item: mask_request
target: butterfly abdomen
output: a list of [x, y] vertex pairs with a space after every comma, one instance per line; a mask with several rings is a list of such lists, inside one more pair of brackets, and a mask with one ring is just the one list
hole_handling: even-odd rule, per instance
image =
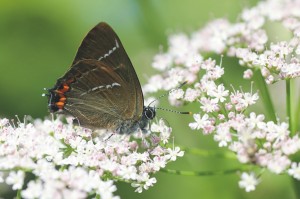
[[63, 109], [65, 105], [67, 100], [66, 94], [69, 90], [70, 92], [70, 87], [68, 83], [64, 82], [57, 86], [57, 84], [54, 88], [50, 89], [49, 90], [49, 99], [48, 106], [50, 110], [50, 112], [55, 112]]

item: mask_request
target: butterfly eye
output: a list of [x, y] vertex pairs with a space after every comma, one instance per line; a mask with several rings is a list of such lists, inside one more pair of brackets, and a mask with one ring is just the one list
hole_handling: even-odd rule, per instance
[[151, 120], [155, 117], [156, 113], [154, 108], [150, 107], [146, 107], [144, 110], [144, 114], [147, 119]]

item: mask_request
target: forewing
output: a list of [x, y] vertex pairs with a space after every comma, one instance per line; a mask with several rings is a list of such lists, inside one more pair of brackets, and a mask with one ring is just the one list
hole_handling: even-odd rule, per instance
[[91, 59], [96, 60], [102, 62], [112, 69], [122, 80], [126, 84], [128, 89], [125, 91], [129, 94], [126, 99], [120, 99], [119, 103], [130, 108], [126, 114], [128, 118], [132, 118], [134, 116], [141, 116], [143, 110], [144, 102], [143, 96], [141, 88], [140, 83], [137, 76], [132, 64], [118, 36], [108, 24], [102, 22], [97, 25], [87, 34], [79, 48], [77, 53], [73, 62], [73, 67], [82, 60]]

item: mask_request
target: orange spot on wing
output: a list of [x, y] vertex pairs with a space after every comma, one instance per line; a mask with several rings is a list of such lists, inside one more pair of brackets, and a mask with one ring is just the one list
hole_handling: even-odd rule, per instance
[[63, 109], [64, 105], [64, 102], [57, 102], [56, 105], [59, 109]]
[[70, 90], [68, 89], [70, 88], [65, 82], [63, 85], [62, 84], [58, 90], [59, 92], [64, 93]]
[[61, 91], [64, 92], [68, 91], [69, 90], [69, 86], [65, 83], [64, 83], [62, 88]]
[[65, 102], [66, 100], [66, 98], [64, 97], [62, 97], [58, 100], [61, 102]]

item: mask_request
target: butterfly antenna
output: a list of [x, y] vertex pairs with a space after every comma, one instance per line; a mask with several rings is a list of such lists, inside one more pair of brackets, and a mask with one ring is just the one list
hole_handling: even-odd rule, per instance
[[160, 96], [156, 99], [151, 102], [148, 106], [149, 108], [151, 104], [166, 96], [167, 95], [168, 95], [173, 92], [179, 89], [187, 83], [187, 81], [186, 81], [184, 82], [177, 87], [178, 88], [172, 89], [172, 90], [165, 93]]
[[115, 135], [115, 133], [111, 133], [108, 137], [104, 139], [104, 142], [108, 141], [111, 137]]
[[169, 109], [167, 109], [159, 107], [155, 107], [156, 111], [158, 108], [158, 110], [162, 110], [171, 112], [179, 114], [192, 114], [192, 112], [183, 112]]

